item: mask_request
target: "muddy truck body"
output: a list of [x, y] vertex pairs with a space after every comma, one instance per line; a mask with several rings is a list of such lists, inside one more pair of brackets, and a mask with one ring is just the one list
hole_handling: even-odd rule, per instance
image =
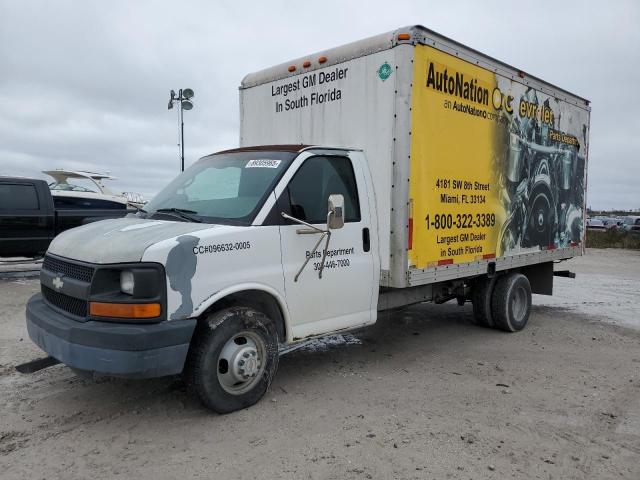
[[34, 342], [53, 357], [77, 369], [114, 375], [150, 377], [182, 373], [205, 405], [222, 413], [251, 405], [263, 396], [277, 369], [279, 348], [314, 337], [375, 324], [380, 311], [426, 301], [472, 303], [474, 323], [513, 332], [523, 329], [529, 317], [532, 293], [552, 294], [555, 263], [584, 253], [586, 167], [590, 108], [586, 100], [417, 25], [398, 30], [288, 62], [245, 77], [240, 86], [241, 147], [203, 157], [167, 186], [140, 212], [127, 218], [100, 222], [63, 233], [50, 245], [41, 274], [42, 292], [31, 299], [27, 308], [28, 331]]

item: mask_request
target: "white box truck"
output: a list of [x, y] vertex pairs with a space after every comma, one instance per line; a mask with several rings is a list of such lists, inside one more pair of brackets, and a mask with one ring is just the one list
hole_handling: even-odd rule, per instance
[[41, 269], [41, 291], [27, 305], [27, 325], [31, 339], [52, 357], [76, 369], [123, 376], [150, 377], [182, 373], [206, 407], [226, 413], [253, 404], [263, 396], [277, 369], [279, 347], [313, 337], [374, 324], [379, 311], [424, 301], [473, 303], [473, 321], [483, 326], [518, 332], [528, 321], [532, 293], [552, 294], [554, 263], [583, 253], [587, 156], [590, 102], [422, 27], [416, 25], [315, 54], [246, 76], [240, 87], [241, 147], [205, 156], [170, 183], [144, 209], [129, 218], [99, 222], [65, 232], [52, 242]]

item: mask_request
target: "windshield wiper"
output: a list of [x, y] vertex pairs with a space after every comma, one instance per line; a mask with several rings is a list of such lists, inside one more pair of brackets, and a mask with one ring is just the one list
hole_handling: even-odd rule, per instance
[[203, 222], [192, 215], [193, 214], [197, 214], [197, 212], [191, 210], [172, 207], [170, 208], [161, 208], [156, 210], [155, 212], [160, 213], [175, 213], [179, 217], [185, 219], [189, 221], [199, 223]]

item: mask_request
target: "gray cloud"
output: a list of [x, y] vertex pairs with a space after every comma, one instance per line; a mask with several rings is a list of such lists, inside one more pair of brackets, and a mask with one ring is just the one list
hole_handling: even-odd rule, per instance
[[187, 86], [196, 90], [195, 109], [185, 114], [185, 140], [187, 164], [212, 151], [238, 146], [238, 86], [244, 74], [296, 57], [417, 22], [593, 101], [590, 145], [589, 204], [597, 208], [640, 208], [639, 121], [636, 87], [640, 82], [640, 65], [638, 61], [640, 8], [635, 1], [592, 2], [427, 2], [383, 1], [305, 3], [301, 2], [230, 2], [20, 1], [0, 0], [0, 174], [39, 176], [42, 169], [73, 168], [110, 172], [119, 178], [117, 188], [154, 194], [178, 172], [178, 126], [175, 111], [167, 111], [168, 90]]

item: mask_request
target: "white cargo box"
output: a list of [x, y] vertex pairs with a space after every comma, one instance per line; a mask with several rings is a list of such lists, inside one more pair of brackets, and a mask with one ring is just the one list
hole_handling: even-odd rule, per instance
[[240, 88], [240, 146], [287, 143], [355, 147], [364, 150], [373, 176], [380, 232], [381, 286], [404, 287], [487, 273], [489, 263], [498, 270], [569, 258], [582, 253], [584, 244], [586, 173], [590, 108], [588, 101], [420, 26], [412, 26], [311, 55], [245, 76]]

